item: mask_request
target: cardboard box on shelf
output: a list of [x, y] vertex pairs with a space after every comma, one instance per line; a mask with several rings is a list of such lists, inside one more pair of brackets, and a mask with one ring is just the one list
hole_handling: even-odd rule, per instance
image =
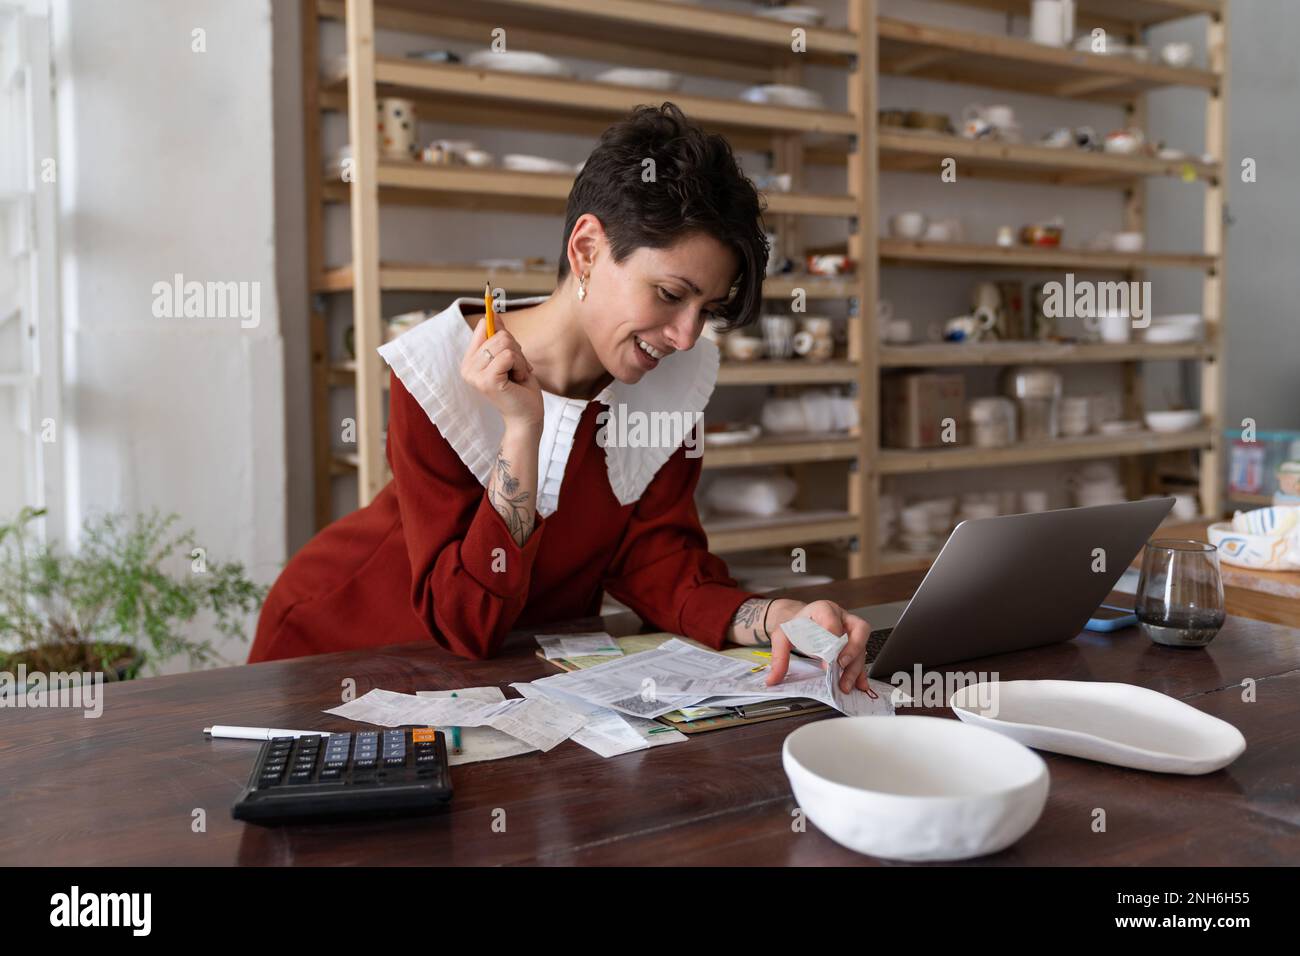
[[[912, 449], [942, 446], [961, 442], [964, 429], [963, 421], [965, 401], [964, 377], [958, 373], [937, 373], [928, 372], [893, 375], [882, 378], [882, 428], [883, 444], [887, 447]], [[946, 419], [952, 419], [955, 442], [944, 442]]]

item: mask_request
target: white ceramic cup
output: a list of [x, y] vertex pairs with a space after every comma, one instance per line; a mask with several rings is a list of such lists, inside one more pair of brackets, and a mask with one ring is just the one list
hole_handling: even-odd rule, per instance
[[1099, 334], [1103, 342], [1115, 344], [1124, 343], [1130, 340], [1132, 325], [1132, 319], [1127, 313], [1117, 310], [1109, 310], [1099, 315], [1085, 317], [1084, 322], [1085, 326], [1089, 331]]
[[904, 319], [894, 319], [887, 323], [884, 332], [884, 341], [889, 344], [898, 345], [911, 343], [913, 333], [911, 321]]
[[379, 98], [377, 105], [379, 117], [379, 151], [387, 158], [412, 159], [418, 155], [416, 147], [417, 125], [417, 116], [414, 103], [408, 99], [392, 97]]
[[966, 106], [963, 111], [963, 119], [968, 122], [972, 120], [982, 119], [990, 125], [1000, 130], [1004, 130], [1015, 126], [1015, 117], [1014, 108], [1006, 104], [998, 104], [987, 106], [972, 103]]
[[924, 236], [928, 223], [928, 219], [923, 213], [915, 211], [909, 211], [896, 214], [889, 219], [890, 233], [897, 238], [918, 239]]
[[1033, 0], [1031, 8], [1030, 25], [1030, 36], [1037, 43], [1062, 48], [1072, 41], [1075, 30], [1075, 9], [1074, 0]]
[[1029, 513], [1048, 511], [1049, 496], [1047, 490], [1037, 489], [1023, 491], [1021, 496], [1024, 511]]
[[777, 315], [763, 315], [760, 320], [766, 353], [769, 358], [776, 359], [789, 358], [793, 351], [793, 344], [792, 340], [795, 327], [795, 320], [789, 316]]

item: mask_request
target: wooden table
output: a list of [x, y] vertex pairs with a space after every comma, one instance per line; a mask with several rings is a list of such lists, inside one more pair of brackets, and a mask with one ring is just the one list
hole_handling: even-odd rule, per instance
[[[233, 822], [228, 811], [250, 770], [257, 743], [203, 738], [203, 726], [224, 723], [334, 730], [359, 728], [320, 712], [338, 703], [343, 680], [354, 679], [358, 694], [377, 687], [406, 692], [533, 679], [554, 672], [536, 657], [530, 635], [518, 634], [500, 658], [479, 662], [457, 659], [429, 643], [145, 679], [106, 688], [103, 716], [86, 720], [78, 710], [0, 710], [0, 859], [7, 864], [624, 864], [831, 865], [880, 863], [837, 846], [810, 824], [800, 833], [791, 828], [795, 805], [780, 759], [782, 741], [796, 726], [825, 716], [807, 716], [706, 733], [683, 742], [605, 760], [569, 740], [550, 752], [452, 768], [455, 796], [447, 813], [431, 817], [270, 828]], [[975, 864], [1270, 865], [1300, 863], [1300, 630], [1232, 616], [1208, 650], [1176, 650], [1153, 645], [1135, 627], [1109, 635], [1085, 633], [1069, 643], [962, 664], [960, 670], [997, 671], [1003, 679], [1048, 678], [1131, 682], [1172, 695], [1238, 726], [1249, 743], [1245, 754], [1223, 771], [1199, 777], [1152, 774], [1046, 753], [1052, 787], [1042, 819], [1017, 845]], [[850, 607], [906, 598], [922, 578], [919, 571], [816, 587], [815, 594]], [[1257, 703], [1242, 702], [1242, 679], [1257, 680]], [[1106, 833], [1091, 831], [1095, 807], [1107, 811]], [[191, 832], [197, 809], [206, 811], [206, 832]], [[626, 633], [626, 619], [610, 626]]]
[[[1229, 614], [1236, 614], [1264, 621], [1270, 621], [1293, 627], [1300, 627], [1300, 571], [1273, 572], [1256, 570], [1232, 565], [1221, 559], [1220, 566], [1224, 589], [1225, 607]], [[1179, 538], [1208, 541], [1207, 528], [1212, 521], [1206, 519], [1188, 523], [1163, 525], [1152, 538]], [[1140, 569], [1143, 552], [1139, 553], [1132, 564]]]

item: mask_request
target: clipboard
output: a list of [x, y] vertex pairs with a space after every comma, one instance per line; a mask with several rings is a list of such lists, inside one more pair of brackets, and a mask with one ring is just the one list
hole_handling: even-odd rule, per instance
[[[772, 700], [737, 708], [726, 708], [730, 712], [689, 720], [671, 720], [671, 714], [655, 718], [656, 722], [687, 735], [833, 710], [826, 704], [807, 698], [773, 698]], [[707, 645], [686, 637], [665, 632], [614, 638], [614, 642], [623, 650], [625, 656], [656, 648], [665, 641], [674, 638], [705, 650], [719, 653]], [[538, 658], [565, 671], [574, 671], [594, 666], [612, 659], [607, 656], [597, 656], [574, 658], [547, 658], [540, 647], [535, 653]], [[755, 652], [761, 649], [737, 646], [721, 652], [725, 656], [765, 663]]]

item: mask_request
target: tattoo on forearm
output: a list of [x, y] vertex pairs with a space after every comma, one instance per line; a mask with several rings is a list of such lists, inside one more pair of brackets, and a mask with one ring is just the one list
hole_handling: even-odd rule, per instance
[[755, 643], [769, 643], [769, 638], [764, 627], [766, 612], [771, 600], [759, 598], [751, 598], [746, 600], [739, 606], [733, 618], [733, 624], [736, 636], [748, 635]]
[[510, 472], [510, 462], [498, 454], [489, 484], [489, 497], [493, 505], [502, 517], [516, 543], [522, 546], [528, 537], [534, 524], [534, 511], [530, 505], [531, 493], [526, 490], [520, 490], [519, 480]]

